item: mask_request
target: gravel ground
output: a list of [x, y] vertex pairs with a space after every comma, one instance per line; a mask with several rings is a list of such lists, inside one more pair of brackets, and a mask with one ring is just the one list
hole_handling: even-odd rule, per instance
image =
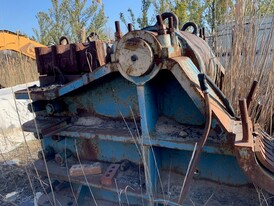
[[[2, 206], [19, 205], [23, 205], [27, 202], [32, 202], [35, 194], [42, 190], [39, 178], [31, 172], [28, 168], [31, 164], [33, 160], [37, 159], [37, 151], [40, 150], [40, 142], [37, 140], [31, 140], [33, 141], [28, 141], [27, 145], [21, 143], [19, 147], [7, 153], [1, 154], [0, 159], [0, 205]], [[8, 195], [10, 197], [7, 199]]]

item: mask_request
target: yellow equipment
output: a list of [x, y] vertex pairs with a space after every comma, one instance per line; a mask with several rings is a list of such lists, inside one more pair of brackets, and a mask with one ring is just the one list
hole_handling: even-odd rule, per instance
[[23, 35], [6, 30], [0, 30], [0, 51], [3, 50], [12, 50], [20, 53], [33, 59], [36, 59], [35, 54], [34, 48], [37, 47], [45, 47], [45, 45], [43, 45], [35, 41], [30, 39]]

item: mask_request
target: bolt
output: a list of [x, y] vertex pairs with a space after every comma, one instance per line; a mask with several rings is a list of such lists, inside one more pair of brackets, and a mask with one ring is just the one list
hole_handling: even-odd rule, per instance
[[173, 17], [169, 17], [168, 20], [169, 26], [169, 30], [168, 31], [170, 34], [174, 32], [175, 31], [173, 21]]
[[157, 15], [156, 17], [158, 26], [158, 34], [161, 35], [166, 33], [165, 30], [164, 23], [161, 15]]
[[158, 26], [161, 27], [163, 27], [163, 20], [161, 15], [157, 15], [156, 17]]
[[115, 30], [116, 30], [115, 34], [116, 40], [117, 40], [121, 39], [122, 35], [120, 27], [120, 22], [119, 21], [115, 21]]
[[133, 29], [133, 26], [130, 22], [128, 25], [128, 30], [130, 33]]
[[131, 61], [135, 62], [136, 61], [138, 60], [138, 56], [136, 55], [132, 55], [131, 57]]
[[46, 106], [46, 110], [48, 114], [53, 114], [54, 112], [54, 106], [51, 104], [47, 104]]

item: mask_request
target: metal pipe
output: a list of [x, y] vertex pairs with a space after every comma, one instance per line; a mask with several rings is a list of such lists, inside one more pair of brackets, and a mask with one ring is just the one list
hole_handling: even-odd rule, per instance
[[205, 75], [205, 77], [207, 81], [210, 85], [213, 90], [220, 99], [226, 108], [228, 112], [232, 117], [236, 117], [234, 110], [230, 103], [226, 97], [223, 93], [218, 87], [211, 79], [209, 76]]
[[205, 29], [206, 28], [202, 27], [202, 36], [203, 40], [207, 39], [205, 37]]
[[249, 108], [250, 104], [253, 99], [254, 95], [258, 85], [258, 81], [254, 80], [252, 84], [251, 88], [247, 97], [246, 103], [247, 105], [247, 110]]
[[161, 15], [158, 15], [156, 16], [158, 28], [158, 35], [162, 35], [167, 33], [166, 32], [164, 26], [163, 20]]
[[161, 27], [163, 27], [163, 20], [161, 15], [157, 15], [156, 17], [158, 26]]
[[120, 22], [119, 21], [115, 21], [115, 31], [119, 33], [121, 32], [120, 27]]
[[120, 22], [119, 21], [115, 21], [115, 32], [116, 30], [115, 35], [115, 39], [117, 40], [121, 39], [122, 35], [120, 27]]
[[175, 31], [174, 26], [173, 17], [171, 16], [169, 17], [168, 18], [169, 28], [168, 29], [168, 33], [171, 34]]
[[205, 104], [205, 115], [206, 119], [205, 126], [202, 138], [200, 140], [199, 144], [198, 144], [194, 155], [193, 160], [190, 167], [189, 172], [186, 178], [185, 184], [178, 202], [181, 206], [182, 205], [189, 191], [191, 184], [196, 168], [197, 165], [200, 159], [202, 151], [208, 137], [209, 132], [210, 130], [212, 118], [211, 109], [208, 91], [208, 86], [206, 82], [206, 79], [204, 74], [200, 74], [198, 75], [201, 88], [204, 94]]
[[242, 99], [244, 100], [239, 100], [239, 107], [241, 116], [242, 126], [243, 137], [242, 140], [244, 142], [249, 142], [249, 140], [252, 134], [251, 135], [250, 126], [250, 121], [248, 113], [246, 99]]
[[128, 25], [128, 32], [131, 32], [133, 30], [133, 26], [130, 22]]
[[202, 38], [203, 38], [202, 33], [202, 29], [200, 27], [199, 32], [199, 37]]

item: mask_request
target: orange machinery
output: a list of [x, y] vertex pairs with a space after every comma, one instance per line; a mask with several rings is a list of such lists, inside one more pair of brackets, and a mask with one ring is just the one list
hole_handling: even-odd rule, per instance
[[6, 30], [0, 30], [0, 51], [3, 50], [10, 50], [18, 52], [33, 59], [36, 59], [35, 54], [34, 48], [37, 47], [45, 47], [45, 45], [43, 45], [33, 40], [32, 40], [25, 36], [18, 33], [16, 33]]

